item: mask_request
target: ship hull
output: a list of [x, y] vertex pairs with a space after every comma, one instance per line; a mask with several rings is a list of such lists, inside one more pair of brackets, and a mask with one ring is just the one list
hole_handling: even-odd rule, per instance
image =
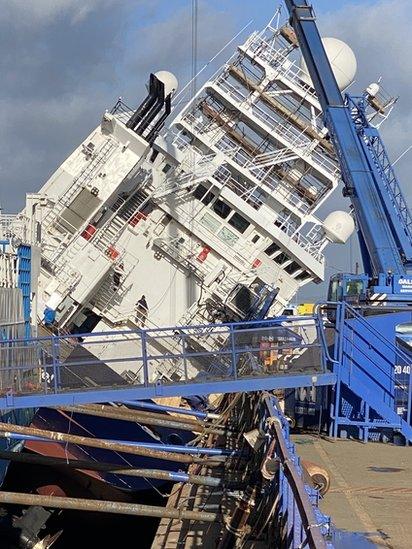
[[[162, 444], [184, 444], [190, 441], [194, 435], [190, 432], [166, 428], [149, 428], [134, 422], [97, 417], [87, 414], [70, 413], [41, 407], [31, 422], [33, 427], [100, 439], [136, 442], [137, 443], [159, 443], [159, 451]], [[89, 447], [72, 444], [61, 444], [53, 442], [28, 441], [25, 446], [27, 450], [43, 455], [60, 458], [86, 460], [99, 463], [108, 463], [121, 466], [125, 468], [154, 469], [177, 471], [182, 469], [182, 464], [171, 461], [161, 460], [103, 449]], [[81, 474], [93, 480], [94, 484], [104, 483], [121, 490], [135, 492], [154, 489], [162, 485], [164, 481], [127, 476], [97, 471], [82, 471]]]

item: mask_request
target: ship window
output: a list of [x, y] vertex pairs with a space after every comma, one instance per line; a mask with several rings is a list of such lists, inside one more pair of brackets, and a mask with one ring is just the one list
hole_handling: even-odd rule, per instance
[[204, 213], [206, 214], [200, 219], [200, 223], [210, 231], [210, 232], [215, 233], [218, 231], [221, 225], [221, 222], [214, 217], [208, 213]]
[[264, 253], [269, 256], [271, 256], [276, 252], [277, 252], [281, 249], [275, 243], [271, 243], [268, 248], [264, 250]]
[[276, 262], [276, 263], [280, 265], [284, 263], [289, 260], [289, 258], [286, 253], [281, 252], [283, 253], [281, 253], [272, 259]]
[[235, 212], [232, 217], [228, 220], [228, 223], [241, 233], [244, 233], [246, 230], [250, 225], [250, 223], [244, 218], [239, 214]]
[[297, 276], [296, 275], [296, 280], [303, 281], [308, 279], [312, 277], [311, 276], [308, 272], [304, 271]]
[[293, 262], [286, 266], [284, 270], [289, 274], [292, 274], [300, 269], [301, 269], [301, 267], [297, 262], [293, 261]]
[[252, 239], [252, 243], [256, 244], [260, 238], [260, 236], [258, 235], [254, 235]]
[[193, 192], [193, 196], [199, 200], [201, 200], [203, 204], [207, 205], [210, 204], [215, 197], [214, 193], [210, 192], [206, 187], [202, 185], [198, 185]]
[[226, 219], [231, 212], [232, 211], [230, 207], [224, 202], [223, 201], [218, 199], [214, 204], [213, 207], [214, 212], [221, 217], [221, 218]]
[[237, 235], [225, 227], [222, 227], [220, 231], [217, 234], [218, 238], [230, 246], [234, 245], [238, 240], [239, 238]]

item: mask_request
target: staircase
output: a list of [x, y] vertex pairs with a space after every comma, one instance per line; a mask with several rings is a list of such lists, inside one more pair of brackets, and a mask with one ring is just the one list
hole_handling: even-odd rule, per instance
[[124, 228], [129, 224], [134, 225], [134, 218], [148, 202], [149, 198], [145, 192], [141, 190], [138, 190], [130, 197], [125, 200], [119, 197], [113, 207], [114, 212], [110, 219], [106, 222], [104, 226], [100, 228], [97, 235], [93, 241], [94, 245], [99, 249], [104, 252], [112, 245], [116, 243]]
[[[364, 317], [347, 304], [343, 303], [338, 306], [337, 313], [335, 347], [335, 370], [338, 382], [334, 389], [334, 408], [332, 418], [331, 434], [336, 437], [341, 433], [343, 428], [349, 432], [357, 430], [365, 442], [369, 439], [377, 438], [384, 428], [400, 432], [406, 440], [412, 442], [411, 409], [411, 398], [409, 384], [401, 382], [395, 375], [395, 366], [400, 364], [411, 365], [412, 355], [397, 346], [383, 335], [383, 322], [388, 332], [398, 324], [410, 319], [411, 313], [397, 313]], [[400, 414], [395, 410], [399, 408]]]
[[180, 192], [190, 187], [194, 186], [212, 176], [216, 170], [216, 166], [213, 161], [215, 157], [214, 153], [202, 156], [196, 163], [193, 159], [187, 159], [177, 168], [174, 171], [169, 177], [167, 177], [162, 185], [153, 192], [153, 200], [158, 200], [163, 199], [172, 194]]

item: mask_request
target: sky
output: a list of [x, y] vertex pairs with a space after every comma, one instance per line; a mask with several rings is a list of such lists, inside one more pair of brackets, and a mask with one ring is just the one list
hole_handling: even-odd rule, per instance
[[[0, 0], [0, 203], [6, 212], [17, 211], [23, 207], [26, 192], [36, 192], [50, 175], [97, 124], [104, 110], [111, 107], [119, 96], [133, 107], [145, 96], [145, 83], [150, 72], [162, 69], [172, 70], [183, 84], [191, 77], [191, 0]], [[384, 88], [400, 98], [394, 112], [381, 130], [391, 157], [395, 158], [412, 143], [409, 136], [412, 125], [412, 41], [410, 0], [313, 0], [321, 34], [343, 39], [352, 47], [358, 59], [358, 75], [351, 91], [359, 91], [382, 75]], [[216, 70], [232, 52], [236, 43], [243, 41], [249, 33], [264, 26], [281, 2], [270, 0], [198, 0], [198, 67], [202, 67], [249, 22], [246, 30], [209, 68]], [[352, 270], [357, 259], [356, 237], [352, 237], [351, 242], [343, 249], [337, 245], [330, 246], [327, 253], [327, 276], [339, 270]], [[411, 202], [412, 192], [409, 177], [412, 151], [396, 165], [405, 195]], [[322, 218], [332, 210], [349, 208], [339, 189], [319, 214]], [[318, 299], [326, 292], [324, 286], [310, 285], [299, 293], [298, 301]]]

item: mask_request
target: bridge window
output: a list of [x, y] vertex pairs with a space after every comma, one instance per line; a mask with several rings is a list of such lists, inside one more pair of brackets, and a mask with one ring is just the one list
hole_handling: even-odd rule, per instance
[[301, 269], [301, 267], [297, 262], [293, 261], [291, 261], [293, 262], [286, 266], [284, 270], [289, 274], [292, 274]]
[[286, 254], [282, 252], [283, 253], [281, 253], [272, 259], [278, 264], [281, 265], [290, 259], [287, 254]]
[[269, 256], [271, 256], [275, 253], [279, 251], [280, 249], [278, 245], [274, 243], [273, 243], [269, 245], [269, 247], [264, 250], [264, 253]]
[[243, 234], [250, 225], [250, 224], [246, 219], [236, 212], [235, 212], [232, 217], [228, 220], [229, 225], [233, 226], [236, 230]]
[[204, 204], [207, 205], [211, 203], [215, 197], [214, 193], [212, 193], [209, 189], [202, 185], [198, 185], [193, 192], [193, 196], [199, 200]]
[[216, 214], [220, 217], [224, 219], [226, 219], [231, 212], [232, 211], [230, 207], [226, 203], [221, 200], [218, 199], [213, 205], [213, 209]]
[[305, 271], [304, 271], [295, 277], [295, 279], [299, 281], [303, 281], [311, 278], [311, 274]]

